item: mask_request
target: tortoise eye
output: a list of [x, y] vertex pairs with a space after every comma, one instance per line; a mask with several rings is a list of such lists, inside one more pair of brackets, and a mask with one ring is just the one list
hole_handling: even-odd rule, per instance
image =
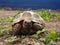
[[41, 23], [36, 23], [39, 24]]
[[23, 22], [26, 24], [28, 22]]
[[41, 25], [43, 25], [42, 23]]

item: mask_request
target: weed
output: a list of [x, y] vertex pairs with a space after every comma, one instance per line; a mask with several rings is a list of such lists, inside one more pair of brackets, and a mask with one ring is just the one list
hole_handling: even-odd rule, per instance
[[32, 10], [35, 12], [39, 14], [44, 20], [50, 22], [48, 21], [52, 21], [53, 17], [57, 17], [55, 18], [60, 19], [60, 14], [53, 12], [51, 11], [53, 10], [48, 10], [42, 9], [40, 10]]

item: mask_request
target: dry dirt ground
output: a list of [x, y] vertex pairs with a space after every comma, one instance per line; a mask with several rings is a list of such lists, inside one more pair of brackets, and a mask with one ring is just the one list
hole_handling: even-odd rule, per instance
[[[45, 22], [45, 29], [48, 29], [48, 30], [56, 30], [57, 32], [60, 32], [60, 21], [57, 22]], [[14, 11], [12, 11], [10, 10], [10, 11], [7, 11], [7, 10], [2, 10], [0, 11], [0, 19], [1, 17], [14, 16], [16, 13], [19, 12], [14, 10]], [[28, 44], [30, 45], [29, 43], [32, 43], [33, 42], [33, 44], [36, 43], [36, 41], [33, 39], [33, 40], [31, 40], [31, 42], [28, 42], [28, 43], [26, 42], [26, 45], [28, 45]], [[37, 41], [37, 44], [34, 45], [45, 45], [43, 43], [41, 43], [40, 42], [38, 43]], [[2, 41], [0, 41], [1, 43], [0, 45], [6, 45], [4, 44], [5, 42], [4, 43]], [[13, 45], [23, 45], [21, 43], [18, 43]], [[9, 24], [8, 24], [9, 25]], [[35, 41], [35, 42], [34, 41]], [[23, 43], [24, 43], [24, 42]], [[39, 44], [40, 43], [40, 44]], [[24, 44], [25, 45], [25, 44]]]
[[4, 10], [0, 10], [0, 17], [12, 16], [16, 14], [18, 11], [10, 11]]

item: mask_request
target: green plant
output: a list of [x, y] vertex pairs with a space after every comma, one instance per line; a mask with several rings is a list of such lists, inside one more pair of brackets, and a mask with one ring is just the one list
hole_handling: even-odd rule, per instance
[[36, 34], [32, 35], [36, 38], [39, 39], [40, 38], [44, 38], [47, 34], [48, 31], [45, 29], [44, 28], [41, 32], [40, 30], [36, 32]]
[[59, 44], [56, 44], [55, 40], [56, 41], [59, 37], [60, 39], [60, 34], [55, 31], [51, 31], [50, 34], [49, 32], [45, 38], [41, 38], [39, 39], [47, 45], [57, 45]]
[[5, 40], [10, 43], [11, 43], [15, 41], [16, 39], [17, 41], [17, 37], [16, 36], [13, 36], [9, 37]]
[[8, 34], [12, 31], [12, 27], [8, 26], [9, 27], [0, 27], [0, 35], [7, 34]]
[[8, 17], [0, 18], [0, 22], [2, 23], [5, 22], [3, 23], [13, 22], [14, 18], [15, 17], [9, 17], [11, 16]]
[[50, 22], [48, 21], [53, 21], [51, 20], [55, 17], [57, 17], [55, 18], [59, 20], [60, 18], [60, 14], [56, 13], [57, 12], [52, 12], [52, 10], [40, 9], [42, 10], [32, 10], [35, 12], [39, 14], [44, 20]]

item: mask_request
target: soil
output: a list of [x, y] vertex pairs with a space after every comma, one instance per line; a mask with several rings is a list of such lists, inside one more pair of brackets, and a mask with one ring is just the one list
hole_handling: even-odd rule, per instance
[[60, 21], [56, 22], [46, 22], [45, 25], [45, 29], [50, 30], [48, 31], [53, 30], [54, 30], [60, 33]]
[[19, 11], [15, 10], [17, 11], [12, 10], [8, 11], [10, 10], [0, 10], [0, 17], [12, 16], [13, 16]]
[[[60, 32], [60, 21], [56, 21], [58, 22], [45, 22], [45, 29], [48, 29], [50, 32], [50, 30], [54, 30], [58, 32]], [[7, 11], [9, 10], [0, 10], [0, 17], [1, 17], [14, 16], [18, 11], [19, 10], [14, 11], [16, 10], [12, 11], [14, 10]], [[33, 40], [32, 40], [28, 42], [26, 42], [26, 44], [24, 44], [25, 42], [23, 42], [23, 44], [24, 45], [32, 45], [37, 42], [36, 41], [34, 38]], [[8, 43], [5, 42], [3, 41], [0, 41], [0, 45], [4, 45]], [[45, 45], [43, 43], [38, 41], [37, 44], [38, 45]], [[9, 24], [2, 24], [4, 23], [0, 24], [0, 26], [7, 25], [11, 25]], [[22, 45], [22, 43], [18, 43], [20, 42], [17, 43], [13, 45]], [[30, 44], [31, 42], [32, 44]], [[34, 42], [34, 40], [35, 40], [35, 41]], [[32, 42], [33, 42], [34, 43], [32, 43]]]

